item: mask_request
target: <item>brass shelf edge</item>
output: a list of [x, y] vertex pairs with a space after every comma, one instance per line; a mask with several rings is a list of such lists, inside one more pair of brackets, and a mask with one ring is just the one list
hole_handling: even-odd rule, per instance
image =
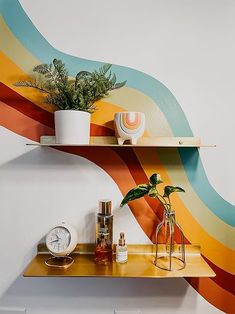
[[94, 248], [94, 244], [86, 243], [78, 244], [72, 256], [74, 257], [74, 263], [68, 270], [63, 270], [50, 268], [45, 265], [45, 261], [50, 255], [44, 243], [40, 243], [38, 246], [38, 253], [28, 266], [23, 275], [26, 277], [93, 277], [132, 278], [165, 278], [200, 277], [214, 277], [215, 273], [205, 261], [200, 253], [200, 245], [186, 245], [186, 267], [182, 270], [167, 271], [159, 269], [154, 265], [155, 249], [155, 244], [128, 244], [128, 262], [125, 264], [119, 264], [115, 262], [107, 266], [99, 265], [95, 265], [93, 256]]
[[[151, 255], [155, 254], [155, 244], [129, 244], [128, 247], [128, 254], [151, 254]], [[79, 245], [78, 243], [73, 253], [74, 254], [94, 254], [95, 244], [91, 243], [80, 243]], [[196, 244], [186, 244], [185, 247], [185, 252], [188, 256], [189, 255], [195, 254], [200, 255], [200, 245]], [[39, 243], [37, 249], [38, 254], [49, 254], [49, 252], [47, 248], [45, 243]], [[164, 245], [165, 244], [160, 244], [159, 247], [160, 252], [163, 251]], [[175, 245], [177, 251], [180, 246], [181, 245], [176, 244]], [[113, 246], [113, 251], [115, 251], [116, 245], [115, 243]]]
[[176, 148], [183, 147], [181, 148], [194, 147], [198, 148], [203, 147], [216, 147], [216, 145], [210, 145], [202, 144], [199, 137], [141, 137], [136, 145], [126, 144], [122, 145], [118, 145], [116, 137], [110, 136], [94, 136], [90, 137], [90, 144], [59, 144], [55, 142], [55, 136], [41, 136], [40, 143], [27, 143], [26, 145], [32, 146], [51, 147], [51, 146], [56, 147], [66, 146], [71, 147], [69, 146], [88, 147], [117, 147], [121, 148], [126, 147], [137, 148], [146, 147], [157, 147], [161, 148], [166, 147]]

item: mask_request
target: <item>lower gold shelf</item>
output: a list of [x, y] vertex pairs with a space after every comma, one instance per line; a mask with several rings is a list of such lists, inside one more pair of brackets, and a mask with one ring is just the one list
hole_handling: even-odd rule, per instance
[[154, 257], [155, 245], [128, 245], [128, 262], [124, 264], [119, 264], [114, 262], [110, 265], [105, 266], [101, 265], [96, 265], [94, 262], [94, 256], [91, 252], [93, 245], [81, 244], [77, 246], [77, 247], [73, 255], [74, 259], [72, 266], [65, 270], [63, 269], [52, 268], [45, 265], [45, 261], [51, 256], [44, 249], [45, 245], [40, 245], [38, 255], [34, 258], [25, 271], [23, 275], [26, 277], [90, 277], [139, 278], [156, 278], [189, 277], [213, 277], [216, 275], [200, 254], [200, 247], [196, 245], [186, 245], [186, 266], [184, 269], [180, 270], [167, 271], [160, 269], [154, 265]]

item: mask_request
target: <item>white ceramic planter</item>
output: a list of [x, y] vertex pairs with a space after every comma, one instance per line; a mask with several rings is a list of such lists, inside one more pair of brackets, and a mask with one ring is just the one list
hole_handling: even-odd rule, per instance
[[60, 110], [55, 112], [55, 127], [56, 143], [61, 144], [89, 144], [90, 134], [90, 113], [81, 111], [71, 110]]

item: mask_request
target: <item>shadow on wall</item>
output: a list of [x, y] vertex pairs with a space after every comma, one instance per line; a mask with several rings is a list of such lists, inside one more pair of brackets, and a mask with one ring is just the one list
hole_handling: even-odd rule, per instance
[[29, 309], [32, 307], [35, 309], [48, 310], [58, 309], [71, 311], [76, 310], [80, 312], [82, 309], [88, 313], [99, 311], [106, 312], [116, 308], [141, 309], [148, 311], [154, 310], [154, 313], [166, 310], [173, 313], [179, 311], [182, 306], [182, 302], [184, 302], [184, 310], [191, 309], [196, 309], [196, 299], [187, 297], [187, 303], [185, 306], [185, 295], [189, 287], [187, 283], [184, 279], [166, 279], [162, 280], [150, 279], [141, 279], [86, 278], [24, 278], [20, 275], [6, 292], [0, 302], [0, 306], [22, 306]]
[[[155, 311], [161, 313], [165, 310], [172, 312], [182, 311], [182, 301], [184, 304], [184, 308], [190, 311], [196, 307], [197, 300], [194, 293], [191, 297], [183, 298], [186, 294], [190, 296], [192, 290], [184, 279], [166, 279], [162, 280], [148, 279], [140, 279], [88, 278], [26, 278], [19, 276], [4, 293], [0, 299], [0, 306], [11, 307], [22, 307], [28, 309], [32, 309], [32, 313], [46, 313], [54, 311], [58, 313], [71, 313], [75, 312], [84, 313], [113, 313], [112, 309], [128, 308], [129, 310], [134, 309], [142, 309], [147, 312]], [[60, 154], [59, 152], [49, 148], [36, 148], [20, 156], [5, 163], [1, 167], [1, 172], [5, 180], [16, 182], [16, 188], [19, 188], [25, 195], [21, 200], [28, 200], [28, 194], [33, 187], [37, 188], [39, 182], [43, 187], [39, 193], [44, 193], [60, 176], [63, 185], [73, 182], [77, 182], [76, 172], [79, 171], [81, 176], [86, 175], [90, 168], [86, 166], [88, 161], [83, 164], [83, 159], [76, 156]], [[32, 258], [32, 243], [36, 243], [40, 238], [38, 235], [47, 231], [48, 227], [48, 222], [40, 223], [41, 216], [46, 216], [46, 205], [39, 199], [40, 205], [42, 209], [40, 213], [33, 211], [34, 219], [30, 221], [31, 230], [35, 230], [28, 239], [26, 234], [22, 239], [22, 229], [20, 235], [15, 243], [20, 247], [21, 253], [27, 250], [28, 254], [20, 257], [12, 251], [9, 255], [13, 259], [18, 259], [18, 274]], [[28, 212], [26, 206], [19, 211], [26, 217]], [[88, 230], [94, 230], [94, 226], [90, 226]], [[89, 215], [85, 219], [90, 222]], [[58, 200], [56, 210], [58, 215]], [[17, 210], [14, 210], [14, 215], [17, 215]], [[5, 171], [8, 176], [4, 176]], [[52, 196], [51, 191], [48, 196]], [[27, 205], [32, 208], [31, 204]], [[44, 228], [40, 228], [39, 224]]]

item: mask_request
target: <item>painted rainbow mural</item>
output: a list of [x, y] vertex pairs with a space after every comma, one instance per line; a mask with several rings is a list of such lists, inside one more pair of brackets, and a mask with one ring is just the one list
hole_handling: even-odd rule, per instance
[[[227, 202], [217, 194], [208, 181], [199, 156], [198, 149], [164, 149], [158, 150], [154, 148], [142, 149], [133, 149], [97, 148], [97, 153], [93, 154], [91, 148], [68, 147], [61, 150], [87, 158], [101, 167], [113, 178], [120, 190], [124, 194], [135, 185], [146, 181], [148, 176], [157, 169], [166, 184], [178, 185], [184, 187], [187, 192], [183, 195], [174, 195], [174, 201], [177, 218], [183, 229], [189, 243], [200, 243], [203, 256], [216, 273], [216, 278], [197, 278], [187, 279], [190, 284], [207, 300], [217, 308], [227, 313], [235, 313], [235, 207]], [[1, 15], [0, 20], [1, 45], [0, 60], [0, 125], [14, 132], [31, 140], [38, 141], [41, 135], [54, 135], [54, 125], [52, 109], [42, 102], [42, 95], [27, 88], [18, 88], [13, 86], [14, 82], [20, 79], [26, 79], [32, 68], [38, 63], [49, 63], [54, 58], [62, 59], [68, 69], [71, 76], [80, 70], [92, 70], [102, 65], [102, 63], [83, 59], [65, 54], [52, 47], [37, 30], [27, 16], [17, 0], [0, 0]], [[115, 135], [111, 122], [115, 112], [130, 111], [139, 111], [145, 113], [147, 130], [147, 135], [170, 136], [192, 136], [192, 132], [183, 112], [180, 106], [170, 91], [156, 79], [134, 69], [114, 65], [113, 70], [120, 81], [127, 80], [127, 86], [114, 92], [111, 96], [97, 103], [99, 110], [92, 115], [92, 135]], [[130, 206], [133, 214], [148, 237], [153, 241], [156, 223], [162, 218], [162, 208], [151, 199], [140, 199]], [[109, 163], [105, 158], [107, 153], [109, 157]]]

